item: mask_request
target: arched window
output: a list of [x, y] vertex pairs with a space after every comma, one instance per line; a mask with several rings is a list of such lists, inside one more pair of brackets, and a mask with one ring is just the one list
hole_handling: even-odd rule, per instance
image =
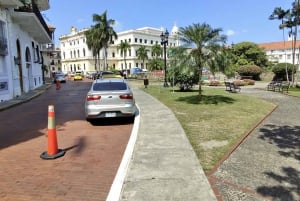
[[28, 69], [31, 65], [31, 56], [29, 48], [27, 47], [25, 51], [25, 58], [26, 66]]
[[83, 48], [83, 57], [85, 57], [85, 48]]
[[25, 52], [25, 56], [26, 62], [29, 62], [30, 64], [31, 60], [31, 56], [29, 48], [27, 47]]

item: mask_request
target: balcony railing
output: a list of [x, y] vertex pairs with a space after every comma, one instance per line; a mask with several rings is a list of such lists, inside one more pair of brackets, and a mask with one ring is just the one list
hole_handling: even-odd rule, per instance
[[25, 4], [24, 5], [23, 7], [19, 7], [19, 8], [14, 10], [17, 12], [27, 12], [34, 13], [39, 20], [43, 27], [46, 31], [50, 38], [52, 38], [51, 33], [51, 32], [48, 27], [38, 8], [38, 7], [34, 1], [32, 0], [31, 3], [25, 3], [21, 1], [21, 2]]

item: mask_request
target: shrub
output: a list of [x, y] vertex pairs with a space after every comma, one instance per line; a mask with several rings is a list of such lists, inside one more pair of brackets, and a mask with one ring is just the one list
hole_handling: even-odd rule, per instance
[[[273, 67], [272, 72], [276, 75], [273, 78], [274, 81], [277, 80], [287, 81], [286, 72], [286, 68], [288, 72], [288, 76], [290, 77], [292, 76], [293, 66], [292, 64], [288, 63], [279, 63]], [[296, 71], [294, 67], [294, 69], [294, 74]]]
[[234, 80], [233, 83], [237, 86], [244, 86], [245, 84], [243, 80]]
[[247, 85], [255, 85], [255, 80], [249, 79], [243, 79], [244, 83]]
[[217, 80], [211, 80], [209, 84], [209, 86], [219, 86], [220, 84], [221, 83]]
[[259, 66], [253, 65], [244, 65], [246, 66], [242, 66], [238, 69], [238, 73], [243, 77], [244, 76], [251, 76], [253, 80], [258, 80], [260, 79], [259, 76], [262, 72], [262, 70]]
[[198, 80], [196, 75], [195, 77], [193, 74], [189, 75], [185, 74], [180, 74], [176, 77], [175, 81], [175, 85], [178, 85], [180, 89], [180, 91], [183, 91], [188, 90], [192, 88], [194, 84], [196, 84]]

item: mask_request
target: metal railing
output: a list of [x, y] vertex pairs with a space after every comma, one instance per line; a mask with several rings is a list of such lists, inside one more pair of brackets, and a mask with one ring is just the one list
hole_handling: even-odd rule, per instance
[[48, 27], [45, 21], [40, 12], [36, 3], [32, 0], [31, 3], [29, 3], [23, 6], [24, 7], [20, 7], [14, 10], [17, 12], [27, 12], [34, 13], [39, 20], [45, 30], [51, 39], [52, 39], [51, 34], [52, 36], [51, 32]]

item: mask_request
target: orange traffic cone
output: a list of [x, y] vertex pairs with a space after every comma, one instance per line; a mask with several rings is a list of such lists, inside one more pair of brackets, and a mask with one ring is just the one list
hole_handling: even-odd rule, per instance
[[40, 156], [42, 159], [55, 159], [64, 155], [66, 151], [58, 149], [56, 132], [55, 119], [54, 105], [49, 105], [48, 108], [48, 147], [47, 152], [43, 152]]

